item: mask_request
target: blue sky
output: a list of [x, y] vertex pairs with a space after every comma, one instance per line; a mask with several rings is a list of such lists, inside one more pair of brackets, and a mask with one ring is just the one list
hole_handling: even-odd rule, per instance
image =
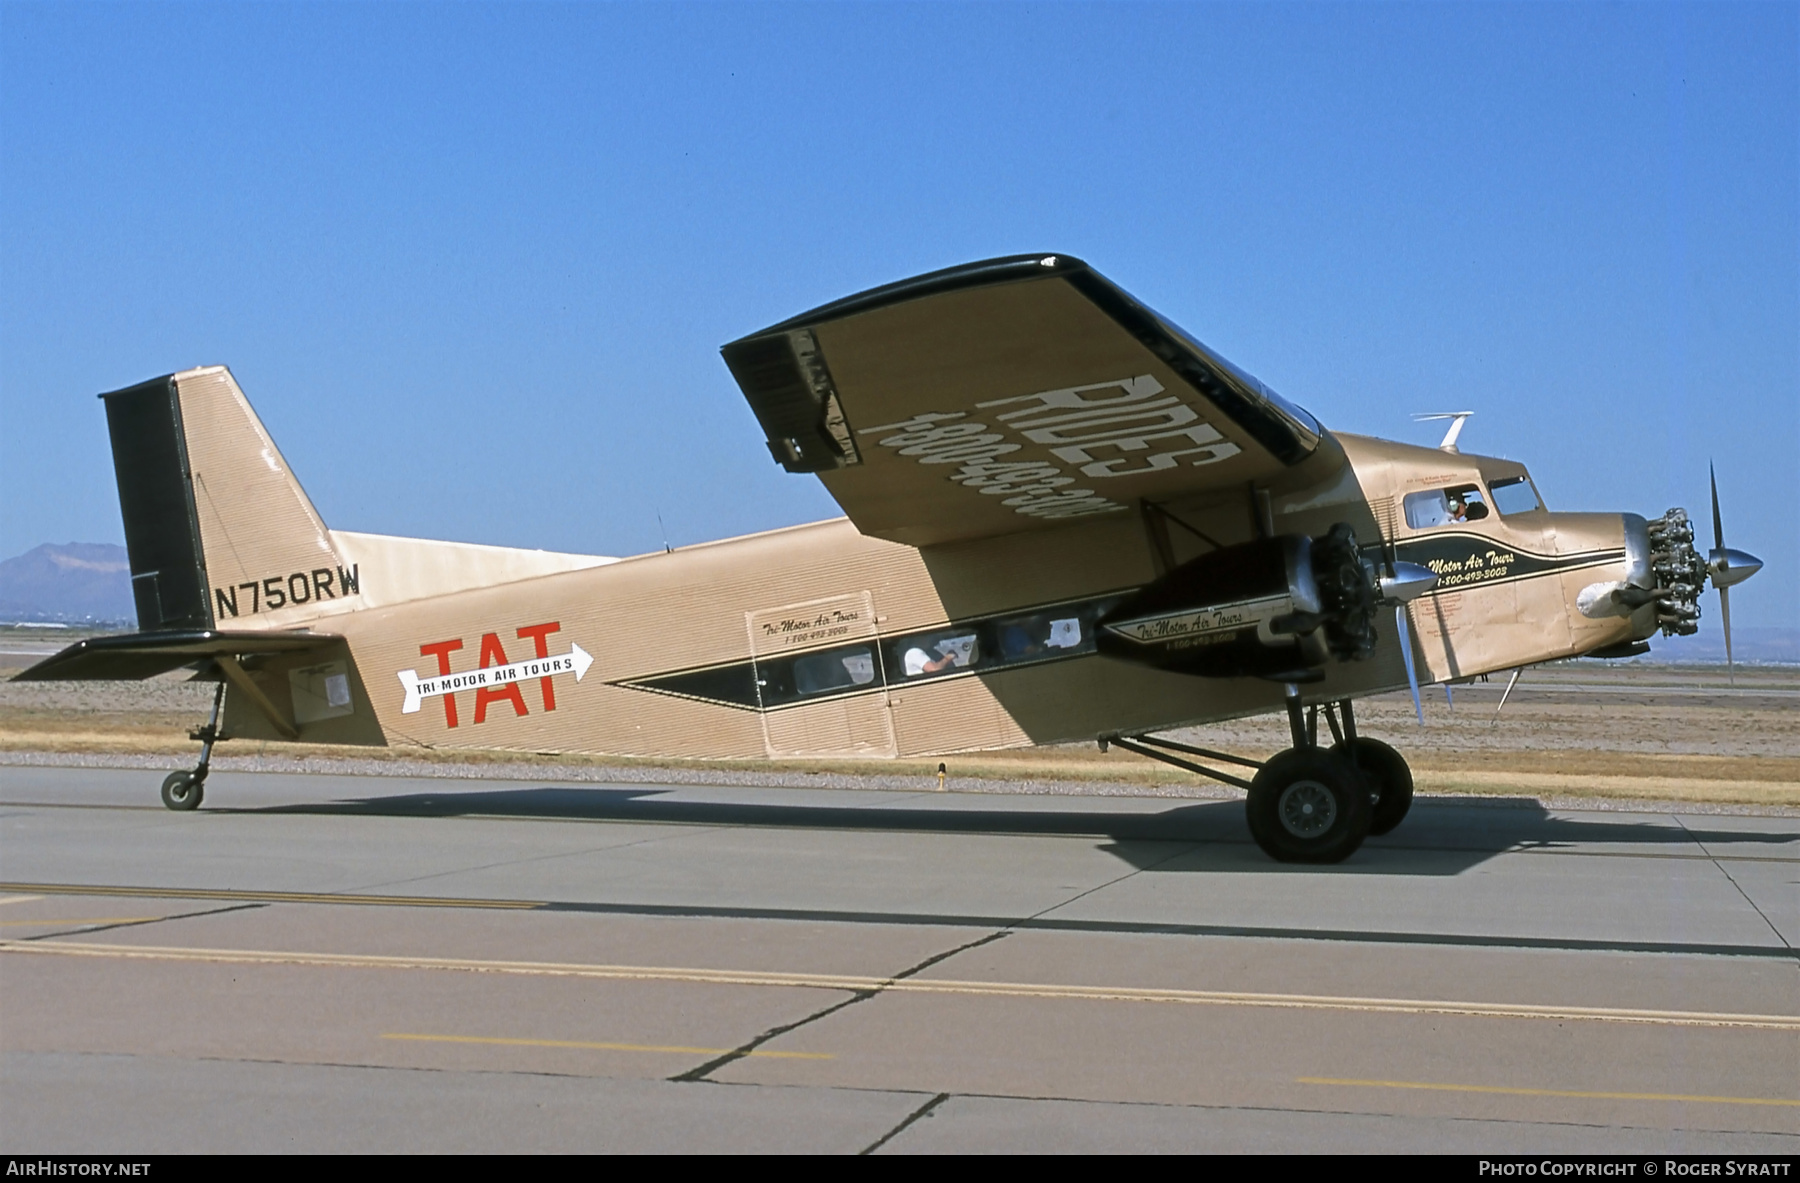
[[778, 470], [716, 352], [722, 342], [849, 292], [958, 262], [1030, 250], [1075, 254], [1338, 429], [1435, 443], [1411, 412], [1475, 409], [1464, 447], [1526, 460], [1553, 509], [1706, 512], [1706, 462], [1718, 460], [1729, 540], [1771, 564], [1734, 599], [1735, 623], [1792, 626], [1800, 614], [1800, 6], [1789, 4], [834, 4], [828, 5], [24, 4], [6, 1], [0, 21], [0, 556], [49, 541], [122, 539], [98, 392], [195, 364], [229, 363], [330, 525], [354, 529], [622, 555], [676, 545], [833, 515], [817, 482]]

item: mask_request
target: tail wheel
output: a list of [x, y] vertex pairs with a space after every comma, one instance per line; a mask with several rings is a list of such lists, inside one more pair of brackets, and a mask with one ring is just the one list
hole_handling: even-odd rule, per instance
[[1372, 817], [1368, 833], [1374, 836], [1384, 835], [1395, 829], [1407, 815], [1413, 798], [1414, 786], [1409, 766], [1396, 750], [1379, 740], [1359, 736], [1355, 740], [1342, 742], [1331, 748], [1332, 753], [1356, 765], [1372, 781], [1374, 789]]
[[1247, 816], [1251, 833], [1260, 847], [1278, 861], [1304, 863], [1334, 863], [1345, 859], [1358, 848], [1369, 831], [1372, 813], [1372, 785], [1363, 772], [1333, 752], [1315, 748], [1292, 748], [1270, 759], [1252, 781], [1247, 802]]
[[168, 809], [178, 811], [190, 811], [198, 808], [203, 798], [203, 780], [190, 771], [179, 771], [170, 774], [162, 783], [161, 792], [162, 801]]

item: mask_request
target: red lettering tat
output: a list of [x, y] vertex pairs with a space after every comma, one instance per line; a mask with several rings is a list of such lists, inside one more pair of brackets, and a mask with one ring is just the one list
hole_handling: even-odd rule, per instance
[[[503, 699], [512, 703], [518, 718], [528, 714], [519, 685], [515, 682], [507, 682], [501, 687], [481, 687], [476, 690], [474, 723], [479, 724], [485, 722], [488, 704]], [[483, 634], [480, 647], [479, 668], [510, 664], [496, 633]]]
[[[535, 643], [535, 656], [541, 659], [549, 657], [547, 636], [560, 630], [560, 622], [551, 622], [519, 628], [518, 635], [521, 639], [532, 639]], [[539, 679], [543, 709], [548, 712], [556, 709], [554, 690], [551, 677], [547, 676]]]
[[[419, 646], [422, 657], [436, 655], [438, 662], [438, 674], [442, 676], [451, 673], [449, 654], [464, 647], [461, 638]], [[444, 705], [447, 727], [455, 729], [458, 725], [458, 718], [453, 694], [445, 693], [440, 696]]]

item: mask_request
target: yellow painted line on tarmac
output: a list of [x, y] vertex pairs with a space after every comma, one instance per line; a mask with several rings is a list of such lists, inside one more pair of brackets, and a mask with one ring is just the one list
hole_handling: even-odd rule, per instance
[[[737, 1049], [663, 1045], [650, 1045], [623, 1043], [401, 1033], [388, 1033], [380, 1036], [385, 1040], [442, 1043], [595, 1050], [696, 1055], [723, 1055], [731, 1053]], [[743, 1054], [750, 1057], [810, 1060], [828, 1060], [836, 1058], [834, 1054], [753, 1050]]]
[[440, 970], [532, 976], [552, 976], [874, 992], [1228, 1006], [1493, 1018], [1607, 1022], [1690, 1027], [1734, 1027], [1800, 1031], [1800, 1015], [1758, 1014], [1495, 1003], [1467, 1001], [1284, 994], [937, 979], [922, 977], [899, 979], [864, 976], [701, 968], [412, 957], [321, 952], [143, 946], [58, 940], [30, 941], [0, 939], [0, 952], [101, 958], [348, 968]]
[[1800, 1099], [1649, 1093], [1563, 1090], [1421, 1082], [1302, 1077], [1296, 1082], [1307, 1084], [1543, 1097], [1730, 1104], [1763, 1106], [1800, 1107]]
[[546, 906], [544, 901], [473, 898], [401, 896], [142, 886], [31, 884], [0, 883], [0, 891], [14, 890], [37, 891], [45, 894], [150, 898], [194, 899], [239, 902], [275, 902], [500, 909], [505, 910], [531, 910]]
[[0, 897], [0, 905], [30, 902], [42, 899], [43, 895], [14, 895], [12, 896]]

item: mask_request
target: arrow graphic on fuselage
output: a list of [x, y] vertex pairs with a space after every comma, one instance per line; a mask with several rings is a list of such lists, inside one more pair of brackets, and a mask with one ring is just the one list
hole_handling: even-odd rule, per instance
[[415, 669], [399, 671], [398, 676], [405, 690], [403, 713], [415, 713], [420, 710], [423, 699], [457, 691], [491, 687], [572, 672], [579, 683], [594, 660], [578, 645], [572, 645], [569, 654], [529, 659], [508, 664], [420, 679]]

